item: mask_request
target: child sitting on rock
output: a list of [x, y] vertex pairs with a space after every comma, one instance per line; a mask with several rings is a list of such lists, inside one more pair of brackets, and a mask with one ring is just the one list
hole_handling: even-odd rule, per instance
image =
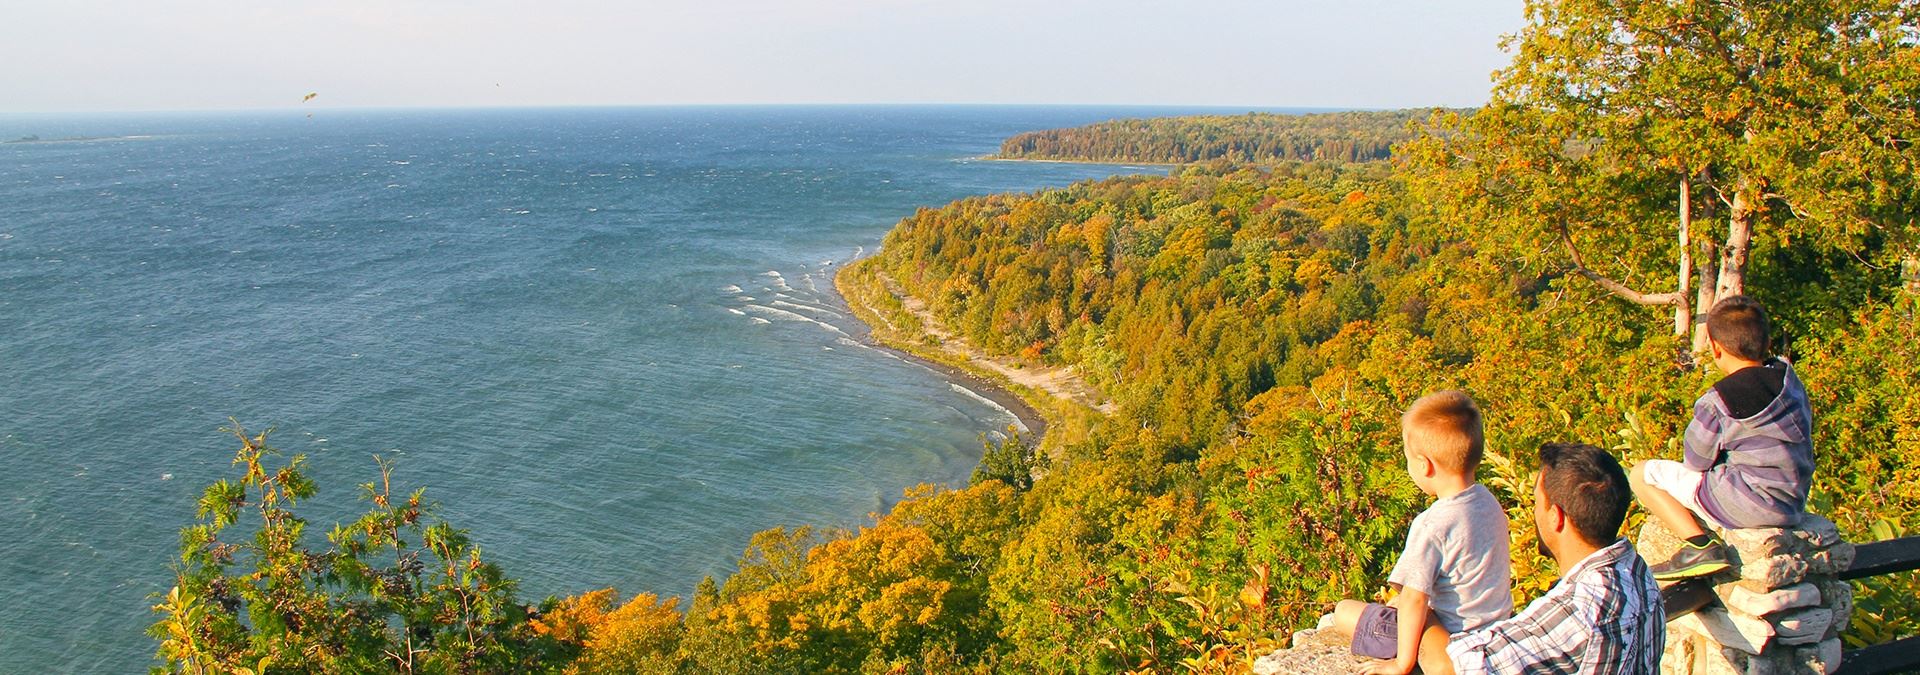
[[1470, 397], [1459, 391], [1440, 391], [1421, 398], [1402, 416], [1403, 448], [1409, 475], [1418, 488], [1437, 500], [1412, 521], [1404, 551], [1388, 578], [1397, 595], [1385, 605], [1344, 599], [1336, 606], [1332, 628], [1350, 636], [1353, 654], [1391, 661], [1371, 664], [1365, 672], [1404, 675], [1412, 670], [1423, 651], [1445, 652], [1445, 639], [1420, 639], [1431, 621], [1452, 635], [1509, 617], [1512, 610], [1508, 517], [1496, 498], [1474, 479], [1484, 447], [1481, 413]]
[[1694, 517], [1721, 528], [1784, 527], [1796, 525], [1804, 514], [1815, 462], [1810, 438], [1812, 415], [1805, 390], [1788, 361], [1770, 354], [1767, 316], [1759, 303], [1744, 295], [1727, 298], [1713, 305], [1706, 327], [1715, 366], [1726, 374], [1696, 401], [1692, 420], [1686, 430], [1684, 462], [1650, 460], [1635, 466], [1630, 474], [1633, 493], [1650, 514], [1685, 542], [1671, 560], [1650, 566], [1656, 580], [1666, 581], [1708, 575], [1729, 569], [1732, 563], [1725, 546]]

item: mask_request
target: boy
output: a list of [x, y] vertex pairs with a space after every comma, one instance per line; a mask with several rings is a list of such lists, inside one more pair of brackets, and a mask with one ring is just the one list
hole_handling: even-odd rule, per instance
[[1335, 608], [1333, 628], [1351, 635], [1354, 654], [1392, 661], [1371, 663], [1363, 672], [1402, 675], [1411, 671], [1423, 652], [1443, 652], [1446, 640], [1420, 637], [1430, 622], [1449, 633], [1469, 631], [1509, 616], [1512, 609], [1508, 519], [1505, 510], [1488, 490], [1474, 479], [1484, 451], [1482, 416], [1475, 403], [1462, 391], [1439, 391], [1420, 398], [1402, 415], [1403, 449], [1410, 477], [1420, 490], [1437, 500], [1411, 522], [1405, 550], [1388, 578], [1397, 595], [1386, 605], [1344, 599]]
[[1726, 375], [1699, 398], [1684, 438], [1685, 463], [1653, 459], [1635, 466], [1631, 474], [1633, 493], [1651, 515], [1686, 542], [1671, 560], [1650, 566], [1656, 579], [1666, 581], [1713, 574], [1732, 567], [1724, 546], [1695, 520], [1695, 516], [1721, 528], [1778, 527], [1796, 525], [1804, 513], [1814, 465], [1810, 433], [1813, 421], [1806, 393], [1788, 361], [1769, 354], [1767, 317], [1759, 303], [1746, 296], [1733, 296], [1716, 303], [1708, 315], [1707, 331], [1714, 364]]

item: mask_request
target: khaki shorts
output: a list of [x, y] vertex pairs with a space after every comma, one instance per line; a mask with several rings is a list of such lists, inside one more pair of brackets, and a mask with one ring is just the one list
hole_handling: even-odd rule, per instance
[[1708, 524], [1724, 529], [1732, 529], [1715, 518], [1702, 507], [1699, 498], [1704, 479], [1704, 473], [1693, 471], [1680, 462], [1656, 459], [1645, 462], [1643, 477], [1648, 485], [1659, 489], [1673, 497]]

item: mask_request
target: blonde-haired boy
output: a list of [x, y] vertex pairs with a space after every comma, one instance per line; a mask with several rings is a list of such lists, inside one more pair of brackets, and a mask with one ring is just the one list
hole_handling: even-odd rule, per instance
[[1412, 671], [1423, 652], [1444, 653], [1445, 641], [1433, 632], [1423, 642], [1422, 635], [1432, 623], [1452, 635], [1509, 617], [1512, 609], [1508, 519], [1497, 499], [1474, 478], [1483, 455], [1484, 435], [1480, 409], [1465, 392], [1450, 390], [1431, 393], [1416, 401], [1402, 416], [1403, 449], [1410, 477], [1418, 488], [1436, 501], [1413, 520], [1402, 555], [1388, 578], [1397, 595], [1385, 605], [1344, 599], [1335, 608], [1333, 628], [1352, 636], [1353, 653], [1390, 661], [1372, 663], [1362, 672], [1401, 675]]

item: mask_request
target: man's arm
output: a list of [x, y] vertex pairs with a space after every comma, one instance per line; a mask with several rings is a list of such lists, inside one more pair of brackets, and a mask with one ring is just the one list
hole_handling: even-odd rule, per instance
[[1567, 594], [1548, 593], [1515, 616], [1453, 639], [1445, 650], [1455, 672], [1466, 674], [1523, 672], [1542, 665], [1559, 666], [1559, 672], [1573, 672], [1586, 647], [1589, 631], [1580, 618], [1578, 609]]
[[1397, 654], [1394, 660], [1387, 662], [1372, 662], [1361, 671], [1370, 675], [1405, 675], [1413, 670], [1417, 660], [1419, 644], [1429, 616], [1430, 598], [1427, 593], [1411, 588], [1403, 588], [1391, 602], [1397, 611]]

